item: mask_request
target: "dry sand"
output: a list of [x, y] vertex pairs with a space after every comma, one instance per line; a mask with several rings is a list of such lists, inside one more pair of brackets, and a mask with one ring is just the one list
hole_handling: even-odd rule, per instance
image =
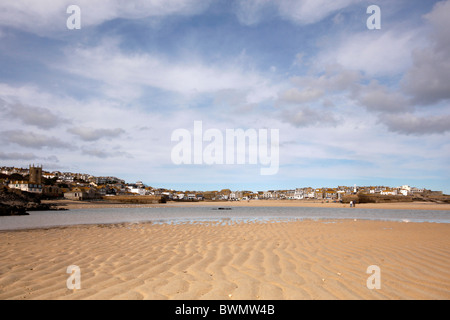
[[[243, 299], [247, 300], [308, 299], [450, 299], [450, 224], [410, 223], [371, 221], [351, 221], [337, 220], [323, 222], [309, 221], [277, 223], [242, 223], [223, 225], [207, 223], [197, 224], [161, 225], [148, 223], [86, 226], [5, 232], [0, 232], [0, 299], [219, 299], [224, 300]], [[69, 276], [66, 272], [69, 265], [78, 265], [81, 271], [81, 290], [68, 290], [65, 284]], [[366, 271], [372, 264], [381, 268], [381, 289], [368, 290], [366, 283], [369, 276]]]

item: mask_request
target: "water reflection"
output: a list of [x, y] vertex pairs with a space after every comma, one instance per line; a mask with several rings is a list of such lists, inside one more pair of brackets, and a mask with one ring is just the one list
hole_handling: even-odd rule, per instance
[[290, 207], [234, 207], [230, 210], [218, 210], [218, 207], [165, 207], [161, 208], [124, 208], [80, 209], [65, 211], [53, 211], [31, 212], [29, 216], [0, 217], [0, 230], [43, 228], [61, 226], [87, 224], [104, 224], [150, 222], [157, 224], [172, 224], [202, 222], [201, 223], [209, 222], [217, 224], [285, 222], [308, 219], [317, 220], [355, 219], [360, 220], [373, 220], [446, 223], [450, 223], [450, 211], [412, 210], [353, 209], [347, 208], [324, 208]]

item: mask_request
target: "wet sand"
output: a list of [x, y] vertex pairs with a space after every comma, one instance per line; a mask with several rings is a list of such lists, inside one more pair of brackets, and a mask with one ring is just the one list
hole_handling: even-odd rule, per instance
[[[335, 299], [450, 299], [450, 224], [385, 222], [377, 221], [330, 220], [275, 223], [238, 223], [227, 225], [211, 223], [160, 225], [150, 223], [83, 226], [0, 232], [0, 299], [178, 299], [182, 300], [215, 299], [227, 300], [240, 299], [250, 300]], [[78, 265], [81, 271], [81, 290], [68, 290], [66, 283], [69, 276], [66, 272], [69, 265]], [[369, 276], [366, 272], [370, 265], [379, 266], [381, 271], [381, 289], [368, 289], [366, 283]]]
[[[262, 200], [240, 201], [211, 201], [189, 202], [169, 202], [165, 204], [128, 204], [118, 203], [111, 201], [82, 201], [60, 200], [54, 201], [43, 201], [43, 203], [55, 203], [59, 208], [72, 209], [84, 209], [107, 208], [122, 208], [145, 207], [175, 207], [198, 206], [227, 207], [237, 206], [240, 207], [315, 207], [338, 208], [349, 207], [349, 204], [317, 201], [287, 200]], [[430, 202], [399, 202], [395, 203], [373, 203], [357, 204], [355, 208], [370, 209], [427, 210], [450, 210], [450, 204], [442, 204]]]

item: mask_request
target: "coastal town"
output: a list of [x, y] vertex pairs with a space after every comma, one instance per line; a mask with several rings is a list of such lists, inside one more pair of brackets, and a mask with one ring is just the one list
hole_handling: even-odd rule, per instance
[[353, 195], [360, 194], [376, 197], [382, 197], [386, 199], [411, 200], [415, 198], [422, 200], [428, 197], [445, 197], [442, 191], [433, 191], [422, 188], [405, 185], [396, 187], [382, 186], [346, 186], [313, 188], [309, 187], [300, 187], [295, 189], [255, 191], [222, 189], [209, 191], [177, 190], [147, 186], [141, 180], [134, 183], [127, 183], [123, 179], [112, 176], [94, 176], [89, 174], [54, 171], [45, 171], [42, 166], [31, 165], [27, 168], [9, 167], [0, 167], [0, 185], [11, 190], [18, 190], [22, 192], [39, 194], [46, 199], [65, 199], [78, 201], [101, 200], [112, 200], [127, 197], [144, 196], [155, 201], [239, 201], [262, 200], [315, 200], [341, 202]]

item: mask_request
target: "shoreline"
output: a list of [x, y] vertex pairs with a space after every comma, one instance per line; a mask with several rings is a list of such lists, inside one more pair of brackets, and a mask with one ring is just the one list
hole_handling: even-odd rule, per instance
[[[62, 200], [45, 200], [41, 202], [44, 204], [48, 203], [55, 204], [57, 209], [84, 209], [107, 208], [131, 208], [176, 207], [201, 207], [206, 206], [217, 207], [310, 207], [333, 208], [350, 208], [349, 204], [315, 201], [293, 200], [261, 200], [239, 201], [210, 201], [188, 202], [175, 202], [169, 201], [164, 204], [135, 204], [121, 203], [110, 201], [84, 201]], [[354, 209], [376, 209], [399, 210], [446, 210], [450, 211], [450, 204], [443, 204], [428, 202], [393, 202], [391, 203], [369, 203], [357, 204]]]
[[[381, 221], [301, 221], [285, 223], [237, 223], [225, 225], [207, 223], [170, 225], [159, 225], [151, 223], [73, 226], [60, 228], [0, 232], [0, 299], [27, 300], [31, 299], [58, 300], [89, 300], [93, 299], [158, 300], [174, 299], [179, 300], [287, 300], [346, 299], [357, 300], [450, 299], [450, 224], [419, 223], [421, 224]], [[367, 268], [375, 264], [381, 268], [381, 290], [371, 290], [366, 286]], [[65, 271], [71, 265], [79, 266], [81, 273], [81, 290], [70, 290], [65, 286], [69, 275]]]

